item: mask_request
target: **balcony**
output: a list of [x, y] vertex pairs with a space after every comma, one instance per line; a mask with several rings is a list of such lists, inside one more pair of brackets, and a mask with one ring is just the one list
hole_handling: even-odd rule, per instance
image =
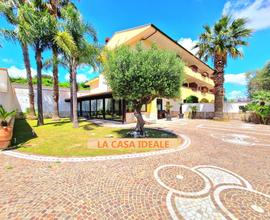
[[181, 91], [182, 100], [185, 100], [188, 96], [192, 95], [198, 97], [199, 101], [204, 98], [208, 100], [209, 102], [214, 101], [214, 94], [213, 94], [209, 92], [204, 93], [198, 90], [197, 91], [190, 88], [184, 87], [183, 88], [182, 86]]
[[213, 87], [214, 85], [214, 81], [210, 78], [206, 76], [201, 76], [203, 75], [199, 72], [195, 72], [190, 68], [186, 66], [185, 67], [185, 73], [187, 78], [191, 78], [196, 79], [196, 80], [201, 82], [203, 84], [209, 85], [209, 87]]

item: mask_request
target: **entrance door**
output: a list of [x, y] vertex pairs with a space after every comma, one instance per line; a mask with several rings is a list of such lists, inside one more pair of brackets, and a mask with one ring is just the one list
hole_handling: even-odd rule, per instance
[[157, 99], [157, 111], [158, 119], [166, 118], [165, 117], [165, 113], [163, 109], [163, 104], [162, 99]]

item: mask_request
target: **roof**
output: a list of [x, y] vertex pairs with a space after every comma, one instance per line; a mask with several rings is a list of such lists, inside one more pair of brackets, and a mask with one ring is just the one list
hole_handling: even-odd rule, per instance
[[[89, 98], [105, 97], [110, 97], [112, 96], [112, 92], [111, 91], [109, 92], [98, 93], [96, 94], [91, 94], [79, 96], [76, 98], [80, 101], [81, 100], [89, 100]], [[70, 102], [70, 98], [68, 98], [64, 100], [66, 101], [64, 102]]]
[[90, 83], [99, 79], [99, 75], [97, 76], [95, 76], [95, 77], [91, 79], [86, 82], [85, 81], [85, 85], [89, 85], [92, 84]]
[[181, 45], [176, 41], [169, 36], [158, 28], [153, 24], [150, 25], [157, 30], [165, 36], [176, 44], [178, 44], [176, 45], [183, 49], [188, 53], [198, 60], [203, 63], [207, 66], [214, 71], [214, 69], [206, 63], [192, 53], [184, 47]]
[[[179, 48], [190, 56], [191, 56], [200, 63], [213, 72], [214, 72], [214, 69], [206, 63], [200, 59], [188, 50], [182, 46], [175, 40], [162, 31], [156, 26], [153, 24], [147, 24], [139, 26], [133, 28], [127, 29], [120, 31], [116, 32], [108, 43], [107, 46], [110, 47], [116, 45], [120, 45], [129, 41], [135, 38], [139, 35], [143, 35], [147, 29], [151, 28], [150, 27], [155, 29], [156, 31], [149, 36], [147, 38], [151, 37], [156, 34], [156, 32], [158, 32], [164, 36], [169, 40], [172, 42]], [[120, 39], [116, 37], [120, 35], [122, 35]]]
[[146, 24], [138, 26], [131, 28], [125, 29], [120, 31], [116, 31], [115, 34], [119, 33], [123, 33], [124, 32], [138, 29], [146, 27], [153, 25], [154, 24], [149, 23], [147, 24]]

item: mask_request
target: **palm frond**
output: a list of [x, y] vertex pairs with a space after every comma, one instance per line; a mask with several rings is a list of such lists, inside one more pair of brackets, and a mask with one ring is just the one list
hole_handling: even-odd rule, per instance
[[247, 46], [248, 44], [246, 38], [251, 36], [252, 30], [246, 27], [247, 19], [242, 18], [233, 20], [230, 16], [223, 16], [220, 20], [215, 23], [213, 27], [210, 27], [207, 25], [204, 26], [204, 31], [199, 37], [199, 41], [195, 47], [195, 48], [199, 48], [198, 55], [201, 59], [207, 60], [210, 57], [223, 57], [225, 64], [227, 59], [227, 54], [233, 58], [242, 57], [243, 53], [239, 50], [239, 46]]
[[93, 26], [88, 23], [85, 24], [86, 33], [90, 35], [90, 38], [91, 36], [96, 43], [98, 41], [97, 36], [96, 30], [92, 27]]
[[16, 25], [18, 21], [17, 22], [17, 18], [15, 12], [14, 13], [15, 7], [15, 3], [14, 3], [11, 1], [0, 1], [0, 14], [4, 15], [3, 16], [10, 24], [15, 25]]
[[9, 112], [5, 110], [3, 106], [0, 106], [0, 119], [4, 121], [8, 119], [8, 118], [13, 116], [17, 113], [16, 112], [15, 110]]
[[62, 31], [57, 33], [54, 38], [55, 43], [66, 53], [68, 54], [72, 54], [75, 50], [76, 52], [76, 45], [73, 39], [73, 38], [68, 32]]
[[13, 30], [4, 29], [0, 29], [0, 33], [1, 37], [3, 37], [5, 40], [15, 42], [18, 40], [18, 36], [16, 32]]

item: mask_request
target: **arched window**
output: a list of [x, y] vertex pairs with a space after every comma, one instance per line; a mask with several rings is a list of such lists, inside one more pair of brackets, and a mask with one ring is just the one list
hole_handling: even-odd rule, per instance
[[195, 65], [191, 65], [190, 67], [194, 72], [198, 72], [198, 67]]
[[207, 72], [203, 72], [200, 74], [204, 77], [209, 77], [209, 74]]

